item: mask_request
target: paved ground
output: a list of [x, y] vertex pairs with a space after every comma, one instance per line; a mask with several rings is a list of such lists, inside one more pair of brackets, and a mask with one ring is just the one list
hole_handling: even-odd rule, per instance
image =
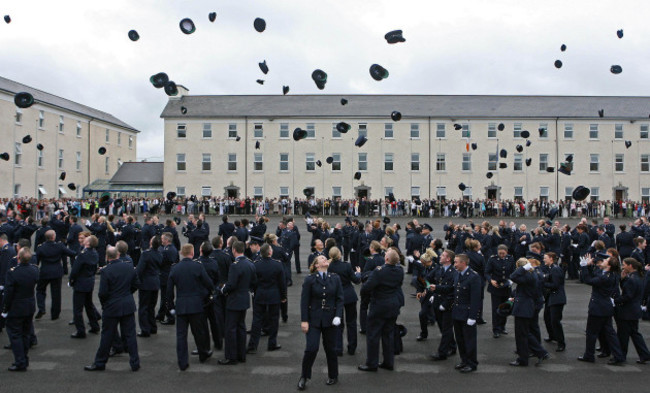
[[[56, 321], [48, 320], [49, 314], [35, 323], [39, 344], [30, 354], [30, 370], [26, 373], [10, 373], [5, 369], [13, 362], [11, 351], [0, 350], [0, 391], [59, 392], [175, 392], [180, 391], [193, 392], [222, 390], [232, 392], [279, 392], [294, 391], [299, 375], [305, 336], [300, 332], [298, 305], [301, 278], [294, 276], [295, 285], [289, 289], [289, 322], [280, 326], [279, 343], [284, 347], [279, 351], [267, 353], [263, 337], [258, 355], [248, 355], [247, 363], [235, 366], [218, 366], [217, 361], [224, 353], [215, 351], [215, 356], [203, 365], [193, 356], [187, 372], [180, 372], [176, 364], [174, 327], [160, 326], [156, 336], [138, 340], [142, 368], [137, 374], [130, 371], [127, 356], [121, 355], [110, 360], [106, 372], [92, 373], [83, 371], [83, 366], [92, 363], [100, 338], [91, 334], [83, 341], [68, 338], [73, 329], [66, 324], [71, 317], [71, 289], [64, 287], [62, 317]], [[437, 345], [439, 338], [437, 327], [432, 327], [428, 342], [415, 342], [419, 327], [417, 316], [419, 306], [415, 299], [408, 297], [399, 320], [408, 327], [409, 333], [404, 339], [405, 352], [396, 357], [396, 370], [365, 374], [355, 368], [365, 360], [365, 336], [361, 336], [357, 355], [340, 357], [340, 384], [332, 387], [325, 386], [326, 366], [323, 352], [318, 353], [313, 380], [308, 384], [308, 391], [318, 392], [371, 390], [379, 392], [400, 391], [417, 392], [443, 389], [457, 391], [501, 391], [524, 390], [529, 392], [568, 391], [621, 391], [639, 392], [645, 390], [650, 367], [636, 364], [637, 355], [631, 345], [627, 366], [619, 367], [607, 366], [601, 358], [594, 364], [580, 363], [574, 359], [584, 350], [584, 332], [589, 291], [586, 286], [572, 282], [566, 286], [569, 303], [565, 309], [564, 326], [567, 339], [567, 351], [561, 354], [554, 353], [554, 345], [548, 346], [553, 358], [540, 367], [516, 369], [507, 365], [514, 357], [514, 333], [493, 340], [489, 323], [479, 327], [478, 339], [479, 365], [478, 372], [464, 376], [452, 370], [457, 358], [435, 363], [426, 359]], [[435, 227], [437, 236], [447, 220], [436, 219], [427, 221]], [[641, 328], [646, 337], [650, 337], [650, 323], [642, 321]], [[221, 220], [212, 217], [209, 221], [214, 231]], [[303, 245], [301, 252], [304, 262], [309, 248]], [[405, 280], [404, 289], [406, 294], [414, 292]], [[514, 332], [513, 319], [508, 320], [508, 331]], [[272, 219], [268, 228], [275, 228], [278, 219]], [[7, 343], [6, 334], [2, 334], [2, 343]], [[525, 220], [532, 226], [535, 220]], [[247, 323], [252, 320], [249, 312]]]

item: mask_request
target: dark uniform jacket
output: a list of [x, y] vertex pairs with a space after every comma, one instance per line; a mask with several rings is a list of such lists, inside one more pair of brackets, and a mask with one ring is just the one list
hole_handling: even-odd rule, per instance
[[136, 270], [140, 283], [139, 289], [149, 291], [158, 291], [160, 288], [160, 270], [163, 260], [163, 256], [159, 250], [147, 249], [142, 252]]
[[222, 290], [222, 294], [227, 295], [226, 302], [226, 309], [240, 311], [250, 308], [250, 294], [255, 288], [257, 277], [255, 270], [255, 265], [245, 257], [241, 256], [236, 258], [229, 268], [228, 280]]
[[217, 263], [219, 271], [219, 280], [218, 285], [220, 286], [226, 282], [228, 278], [229, 270], [230, 266], [232, 262], [231, 256], [223, 250], [214, 249], [210, 255], [210, 258], [214, 259]]
[[81, 232], [83, 232], [83, 228], [78, 224], [74, 223], [76, 224], [71, 225], [67, 236], [66, 243], [68, 247], [72, 250], [76, 252], [80, 251], [83, 246], [78, 243], [78, 237]]
[[400, 308], [404, 305], [404, 296], [402, 290], [402, 285], [404, 276], [404, 272], [401, 266], [384, 264], [373, 270], [364, 284], [361, 289], [362, 295], [370, 297], [368, 317], [390, 318], [394, 318], [398, 316], [400, 312]]
[[435, 296], [433, 304], [434, 310], [439, 308], [441, 305], [447, 311], [451, 311], [454, 300], [454, 293], [455, 289], [454, 284], [456, 280], [457, 272], [451, 264], [445, 270], [445, 266], [440, 266], [427, 276], [427, 280], [430, 284], [434, 284], [436, 287], [433, 292]]
[[179, 259], [179, 253], [177, 249], [171, 244], [163, 247], [161, 252], [162, 256], [162, 262], [160, 266], [160, 286], [163, 283], [167, 284], [168, 277], [172, 267], [174, 264], [178, 263]]
[[645, 254], [644, 251], [638, 248], [635, 248], [632, 252], [630, 256], [630, 257], [635, 259], [639, 262], [644, 266], [645, 266], [646, 262]]
[[37, 248], [36, 253], [40, 267], [40, 279], [52, 279], [61, 278], [64, 272], [61, 260], [62, 256], [66, 255], [75, 257], [76, 253], [66, 247], [61, 242], [47, 241]]
[[[203, 312], [206, 299], [212, 292], [213, 288], [213, 284], [205, 269], [199, 261], [188, 258], [183, 258], [180, 262], [173, 266], [168, 278], [167, 287], [167, 296], [170, 309], [175, 309], [177, 315], [184, 315], [195, 314]], [[173, 289], [176, 288], [176, 295]]]
[[512, 315], [516, 317], [527, 318], [533, 318], [535, 314], [537, 300], [539, 296], [538, 287], [538, 276], [534, 270], [526, 271], [523, 267], [519, 267], [511, 274], [510, 279], [517, 284], [514, 296], [514, 301]]
[[480, 310], [482, 285], [481, 278], [475, 271], [468, 267], [465, 271], [457, 274], [455, 280], [454, 285], [455, 291], [454, 296], [454, 301], [452, 311], [452, 318], [455, 320], [460, 320], [464, 321], [468, 319], [478, 320]]
[[301, 322], [308, 322], [310, 326], [317, 327], [331, 327], [334, 317], [343, 318], [344, 295], [340, 278], [336, 274], [330, 273], [325, 273], [322, 279], [320, 273], [316, 272], [307, 276], [303, 283], [301, 295]]
[[258, 304], [279, 304], [283, 300], [287, 298], [287, 289], [283, 266], [279, 261], [269, 258], [261, 257], [254, 265], [257, 278], [254, 288], [254, 302]]
[[581, 276], [585, 284], [592, 286], [592, 291], [588, 308], [588, 315], [600, 317], [610, 317], [614, 315], [614, 305], [613, 298], [618, 294], [618, 277], [612, 273], [602, 271], [592, 265], [581, 267]]
[[0, 286], [5, 286], [5, 280], [7, 272], [11, 267], [11, 260], [16, 257], [16, 253], [15, 249], [12, 244], [8, 243], [0, 249]]
[[3, 313], [8, 313], [8, 318], [31, 317], [35, 311], [35, 305], [34, 290], [39, 278], [39, 272], [37, 267], [31, 264], [21, 264], [12, 268], [7, 272], [4, 293], [4, 303], [2, 307]]
[[350, 263], [347, 263], [340, 260], [332, 260], [327, 271], [330, 273], [335, 273], [340, 278], [344, 294], [344, 304], [349, 304], [359, 301], [355, 290], [352, 284], [359, 284], [361, 280], [361, 275], [354, 272]]
[[111, 261], [101, 270], [98, 296], [102, 306], [102, 317], [114, 317], [112, 318], [127, 316], [135, 313], [136, 309], [136, 305], [132, 294], [138, 289], [139, 284], [137, 275], [133, 266], [118, 259]]
[[632, 233], [625, 231], [627, 232], [622, 232], [617, 235], [615, 240], [617, 249], [619, 253], [621, 259], [624, 259], [630, 256], [635, 248], [633, 241], [634, 237]]
[[234, 224], [227, 222], [220, 224], [219, 229], [218, 235], [221, 236], [226, 240], [232, 236], [235, 230]]
[[[509, 280], [511, 275], [515, 269], [515, 262], [512, 256], [508, 255], [502, 259], [495, 255], [494, 255], [488, 259], [485, 271], [485, 278], [487, 282], [487, 291], [492, 294], [504, 296], [509, 295], [511, 290]], [[496, 281], [499, 287], [495, 287], [491, 284], [491, 280]]]
[[548, 294], [547, 296], [546, 305], [548, 306], [563, 305], [567, 302], [564, 285], [564, 278], [565, 274], [562, 268], [556, 265], [552, 265], [549, 271], [545, 274], [544, 287]]
[[94, 288], [95, 279], [98, 263], [98, 254], [94, 248], [83, 248], [75, 259], [70, 272], [69, 278], [70, 284], [76, 292], [92, 292]]
[[621, 280], [620, 284], [621, 290], [621, 294], [615, 298], [615, 315], [617, 319], [624, 320], [630, 320], [634, 321], [639, 320], [642, 316], [641, 306], [643, 293], [643, 282], [637, 272], [632, 272], [625, 278]]
[[135, 249], [136, 241], [136, 236], [137, 236], [135, 228], [133, 224], [127, 224], [123, 226], [121, 232], [120, 239], [126, 242], [128, 246], [128, 250], [131, 251]]
[[105, 223], [93, 222], [88, 228], [93, 235], [97, 237], [98, 241], [98, 248], [106, 247], [107, 235], [107, 226]]
[[197, 259], [202, 265], [206, 272], [210, 278], [213, 285], [213, 290], [217, 290], [219, 285], [220, 279], [219, 267], [218, 263], [215, 259], [210, 256], [201, 256]]

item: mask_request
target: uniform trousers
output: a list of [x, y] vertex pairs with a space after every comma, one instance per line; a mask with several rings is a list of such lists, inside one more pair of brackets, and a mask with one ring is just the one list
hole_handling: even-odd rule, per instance
[[433, 311], [432, 305], [430, 301], [432, 295], [428, 293], [428, 296], [425, 296], [420, 299], [421, 307], [418, 316], [419, 316], [420, 328], [421, 328], [420, 335], [425, 338], [428, 337], [428, 327], [429, 323], [435, 323], [435, 314]]
[[176, 322], [176, 345], [177, 357], [179, 368], [183, 369], [187, 368], [189, 360], [188, 357], [188, 324], [193, 336], [199, 353], [200, 361], [205, 360], [210, 350], [210, 345], [207, 321], [205, 313], [201, 312], [200, 313], [177, 315]]
[[462, 363], [476, 370], [478, 364], [477, 355], [477, 325], [469, 326], [466, 322], [466, 320], [454, 320], [453, 325], [459, 353]]
[[167, 303], [167, 290], [166, 279], [164, 286], [161, 279], [160, 292], [160, 306], [157, 313], [156, 317], [158, 320], [162, 320], [166, 318], [169, 321], [173, 322], [176, 318], [170, 314], [169, 309]]
[[89, 320], [89, 324], [92, 330], [99, 331], [99, 325], [97, 317], [97, 313], [93, 301], [92, 292], [85, 292], [73, 291], [73, 318], [75, 326], [79, 335], [86, 335], [85, 325], [83, 315], [84, 307]]
[[536, 338], [538, 342], [541, 342], [541, 331], [539, 323], [539, 313], [541, 310], [541, 308], [537, 309], [536, 307], [535, 312], [535, 313], [531, 321], [530, 327], [530, 331], [535, 338]]
[[300, 256], [300, 250], [299, 245], [292, 250], [295, 258], [295, 265], [296, 271], [297, 273], [301, 273]]
[[506, 330], [507, 317], [500, 316], [497, 312], [499, 305], [508, 301], [510, 294], [497, 294], [491, 293], [492, 323], [492, 329], [493, 333], [500, 333]]
[[555, 305], [551, 306], [546, 306], [544, 312], [544, 319], [548, 335], [551, 340], [555, 340], [558, 344], [563, 345], [565, 344], [565, 340], [562, 323], [562, 318], [564, 305]]
[[353, 303], [344, 304], [344, 314], [342, 320], [341, 325], [337, 327], [335, 350], [337, 354], [342, 354], [343, 350], [343, 331], [347, 329], [348, 352], [352, 354], [356, 351], [357, 345], [357, 302], [351, 302]]
[[45, 308], [46, 290], [48, 285], [50, 286], [51, 302], [51, 318], [55, 319], [59, 317], [61, 310], [61, 289], [62, 277], [57, 278], [47, 279], [39, 279], [36, 288], [36, 296], [38, 311], [45, 314]]
[[10, 317], [6, 319], [6, 327], [14, 357], [16, 367], [27, 367], [29, 362], [28, 353], [31, 343], [33, 328], [32, 315], [24, 317]]
[[142, 333], [148, 334], [157, 333], [157, 328], [155, 314], [155, 309], [158, 297], [158, 291], [154, 290], [138, 290], [138, 297], [139, 302], [138, 309], [138, 316], [140, 329]]
[[585, 359], [592, 360], [595, 358], [595, 345], [600, 333], [603, 332], [605, 340], [607, 343], [611, 354], [616, 361], [625, 361], [625, 356], [622, 352], [618, 338], [612, 326], [612, 317], [604, 317], [588, 315], [586, 333], [586, 347], [583, 355]]
[[456, 350], [457, 343], [454, 338], [452, 313], [451, 310], [442, 311], [436, 306], [435, 313], [441, 335], [440, 343], [438, 347], [437, 354], [442, 357], [447, 357], [449, 353]]
[[541, 347], [539, 342], [531, 331], [532, 323], [533, 318], [515, 317], [515, 332], [516, 348], [518, 356], [518, 361], [523, 365], [528, 365], [529, 353], [531, 352], [540, 359], [542, 357], [547, 353], [545, 349]]
[[385, 318], [378, 316], [368, 318], [367, 334], [366, 338], [367, 344], [367, 356], [366, 365], [369, 367], [377, 367], [379, 363], [379, 345], [381, 340], [383, 359], [383, 364], [388, 367], [394, 367], [395, 332], [394, 331], [397, 317]]
[[246, 326], [245, 324], [246, 310], [226, 310], [225, 323], [225, 358], [229, 360], [245, 361], [246, 357]]
[[335, 326], [326, 327], [314, 326], [310, 324], [309, 329], [306, 335], [306, 346], [302, 363], [302, 373], [301, 377], [311, 379], [312, 375], [312, 367], [316, 358], [319, 348], [319, 342], [322, 333], [323, 348], [325, 352], [328, 366], [328, 377], [333, 379], [338, 378], [338, 358], [335, 351], [336, 330]]
[[268, 341], [267, 348], [271, 348], [277, 346], [277, 339], [279, 320], [280, 308], [280, 304], [267, 304], [253, 303], [253, 318], [248, 348], [257, 349], [263, 328], [267, 329], [268, 335], [269, 336]]
[[650, 361], [650, 353], [643, 337], [638, 330], [639, 320], [626, 320], [616, 319], [617, 330], [617, 334], [623, 354], [627, 356], [629, 342], [630, 338], [641, 361]]
[[118, 324], [122, 335], [122, 339], [126, 342], [126, 346], [130, 357], [129, 362], [132, 368], [139, 367], [139, 359], [136, 335], [136, 331], [135, 314], [131, 314], [119, 317], [111, 317], [103, 316], [102, 323], [102, 329], [100, 342], [98, 350], [96, 354], [94, 364], [100, 367], [105, 367], [108, 360], [111, 347], [114, 343], [117, 332]]
[[224, 327], [223, 314], [220, 309], [218, 304], [220, 301], [218, 295], [212, 303], [205, 308], [205, 313], [209, 327], [209, 330], [211, 334], [213, 343], [216, 349], [222, 349], [223, 345], [223, 337]]
[[360, 330], [365, 333], [367, 330], [367, 318], [369, 303], [370, 299], [368, 297], [362, 296], [360, 301], [359, 304], [359, 320]]

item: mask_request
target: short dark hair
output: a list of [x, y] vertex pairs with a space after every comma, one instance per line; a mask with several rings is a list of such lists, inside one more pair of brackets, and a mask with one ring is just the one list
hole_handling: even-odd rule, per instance
[[240, 241], [236, 241], [232, 244], [232, 248], [234, 252], [235, 251], [239, 254], [243, 254], [245, 250], [245, 243]]
[[272, 254], [272, 248], [268, 243], [264, 243], [266, 244], [263, 244], [260, 250], [262, 256], [266, 258], [270, 257]]
[[208, 256], [213, 250], [212, 244], [208, 241], [204, 241], [201, 245], [200, 250], [201, 254], [205, 256]]

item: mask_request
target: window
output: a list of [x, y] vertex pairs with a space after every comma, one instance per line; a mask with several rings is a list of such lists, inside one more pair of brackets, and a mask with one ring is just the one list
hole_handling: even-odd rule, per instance
[[569, 201], [572, 200], [573, 197], [572, 196], [574, 189], [573, 187], [565, 187], [565, 200]]
[[599, 133], [598, 124], [590, 124], [589, 134], [589, 138], [592, 139], [598, 139], [599, 135]]
[[255, 123], [257, 124], [254, 124], [254, 132], [253, 137], [256, 138], [263, 138], [263, 124], [259, 123]]
[[264, 194], [263, 193], [263, 187], [259, 186], [254, 186], [253, 193], [254, 198], [257, 199], [262, 199]]
[[384, 187], [384, 196], [387, 197], [392, 193], [394, 193], [394, 187], [390, 186], [388, 187]]
[[496, 138], [497, 131], [497, 127], [496, 123], [489, 123], [488, 126], [488, 138]]
[[513, 134], [514, 138], [521, 138], [522, 124], [523, 123], [514, 123], [513, 130]]
[[514, 187], [514, 199], [517, 200], [522, 200], [523, 198], [523, 187]]
[[644, 124], [640, 125], [640, 138], [643, 139], [648, 139], [649, 129], [649, 125], [647, 124]]
[[20, 196], [21, 186], [20, 184], [15, 184], [14, 187], [14, 197], [18, 197]]
[[548, 124], [546, 123], [540, 123], [539, 126], [538, 131], [541, 130], [539, 136], [540, 134], [540, 139], [547, 139], [548, 137]]
[[203, 123], [203, 133], [202, 137], [205, 139], [209, 139], [212, 138], [212, 127], [211, 123]]
[[410, 136], [412, 139], [419, 139], [420, 137], [420, 135], [419, 124], [415, 123], [411, 123], [411, 127]]
[[384, 136], [385, 138], [390, 139], [394, 138], [393, 125], [392, 123], [385, 123], [384, 128]]
[[444, 153], [437, 153], [436, 158], [436, 171], [446, 171], [446, 154]]
[[565, 124], [564, 127], [564, 139], [572, 139], [574, 138], [573, 125], [574, 124]]
[[597, 154], [590, 154], [590, 171], [593, 172], [598, 172], [599, 170], [599, 155]]
[[523, 169], [523, 154], [517, 153], [515, 153], [514, 156], [513, 170], [516, 171], [522, 171]]
[[650, 188], [642, 188], [641, 191], [642, 202], [648, 203], [650, 200]]
[[289, 124], [287, 123], [281, 123], [280, 126], [280, 138], [283, 139], [288, 139], [289, 137]]
[[228, 156], [228, 171], [236, 171], [237, 169], [237, 154], [235, 153], [229, 153]]
[[623, 124], [615, 124], [615, 129], [614, 138], [617, 139], [623, 139], [624, 137], [623, 128]]
[[110, 161], [109, 157], [105, 157], [105, 173], [108, 174], [109, 172]]
[[342, 195], [342, 187], [338, 186], [333, 186], [332, 189], [332, 193], [333, 199], [340, 198]]
[[211, 196], [211, 186], [202, 186], [201, 193], [202, 196]]
[[469, 125], [469, 124], [465, 123], [467, 124], [462, 124], [462, 132], [461, 134], [462, 138], [471, 138], [471, 131]]
[[447, 195], [446, 186], [437, 186], [436, 189], [436, 195], [439, 197], [444, 197]]
[[211, 154], [209, 153], [203, 153], [202, 156], [202, 171], [211, 171]]
[[367, 137], [367, 124], [363, 123], [360, 123], [359, 126], [358, 132], [358, 136], [363, 136]]
[[43, 166], [44, 158], [44, 154], [42, 150], [37, 150], [37, 164], [39, 168], [42, 168]]
[[590, 192], [590, 196], [592, 201], [598, 201], [599, 199], [599, 187], [591, 187]]
[[15, 117], [15, 121], [17, 124], [21, 124], [22, 118], [22, 109], [18, 108], [16, 110]]
[[176, 192], [177, 196], [185, 196], [186, 194], [186, 187], [184, 186], [177, 186], [176, 188]]
[[129, 140], [128, 145], [129, 149], [132, 149], [133, 147], [133, 137], [131, 136], [129, 136]]
[[387, 171], [393, 171], [394, 168], [393, 167], [394, 162], [393, 161], [393, 153], [385, 153], [384, 162], [384, 170]]
[[315, 138], [315, 127], [314, 123], [308, 123], [306, 124], [307, 138]]
[[412, 186], [411, 189], [411, 196], [414, 197], [419, 197], [420, 195], [420, 187], [418, 186]]
[[280, 171], [288, 171], [289, 169], [289, 154], [287, 153], [280, 153]]
[[284, 197], [286, 197], [285, 198], [289, 196], [289, 187], [287, 186], [281, 186], [279, 195], [281, 198]]
[[109, 129], [106, 129], [105, 132], [105, 141], [106, 143], [110, 143], [110, 133]]
[[368, 168], [367, 153], [358, 153], [358, 170], [361, 171], [366, 171]]
[[331, 165], [332, 169], [332, 171], [341, 171], [341, 154], [339, 153], [333, 153], [332, 155], [333, 161]]
[[117, 134], [117, 142], [118, 146], [121, 146], [121, 132], [118, 131]]
[[61, 133], [65, 132], [64, 131], [64, 117], [61, 115], [59, 119], [59, 126], [58, 131]]
[[186, 169], [186, 155], [183, 153], [179, 154], [177, 154], [177, 171], [185, 171]]
[[642, 154], [641, 157], [641, 172], [650, 172], [650, 154]]
[[[76, 128], [76, 135], [77, 137], [81, 137], [81, 130], [82, 132], [81, 122], [79, 121], [77, 121]], [[119, 134], [118, 136], [118, 142], [119, 140]]]
[[180, 123], [178, 124], [177, 125], [177, 138], [185, 138], [187, 137], [187, 133], [186, 124]]
[[58, 169], [63, 169], [64, 165], [64, 151], [63, 149], [59, 149], [58, 154]]
[[540, 199], [544, 200], [549, 198], [549, 187], [545, 186], [541, 186], [540, 189]]
[[443, 123], [437, 123], [436, 130], [436, 138], [445, 138], [446, 136], [446, 125]]
[[419, 171], [420, 169], [420, 154], [418, 153], [412, 153], [411, 156], [411, 170], [414, 171]]
[[263, 171], [263, 154], [261, 153], [254, 153], [254, 171]]
[[624, 170], [624, 154], [616, 154], [615, 157], [615, 171], [618, 172], [623, 172]]
[[22, 161], [22, 144], [17, 142], [15, 144], [15, 154], [14, 152], [15, 159], [14, 161], [15, 165], [21, 165]]
[[573, 153], [564, 153], [564, 158], [565, 162], [570, 156], [573, 156], [573, 160], [575, 163], [575, 154]]
[[463, 153], [462, 162], [462, 170], [465, 171], [471, 171], [471, 153]]
[[493, 171], [497, 170], [498, 157], [496, 153], [488, 153], [488, 169], [489, 171]]
[[[43, 129], [44, 125], [44, 112], [43, 110], [39, 110], [38, 128], [41, 129]], [[78, 124], [79, 126], [79, 121]]]
[[342, 134], [336, 129], [337, 123], [333, 123], [332, 126], [332, 138], [335, 139], [340, 139], [342, 136]]
[[542, 171], [546, 171], [548, 167], [548, 158], [549, 160], [548, 154], [540, 154], [539, 159], [539, 170]]
[[232, 123], [228, 125], [228, 138], [231, 139], [235, 139], [237, 136], [237, 124]]
[[315, 154], [313, 153], [306, 153], [306, 171], [314, 171], [315, 169]]
[[79, 171], [81, 170], [81, 166], [82, 158], [81, 152], [76, 152], [76, 170]]

